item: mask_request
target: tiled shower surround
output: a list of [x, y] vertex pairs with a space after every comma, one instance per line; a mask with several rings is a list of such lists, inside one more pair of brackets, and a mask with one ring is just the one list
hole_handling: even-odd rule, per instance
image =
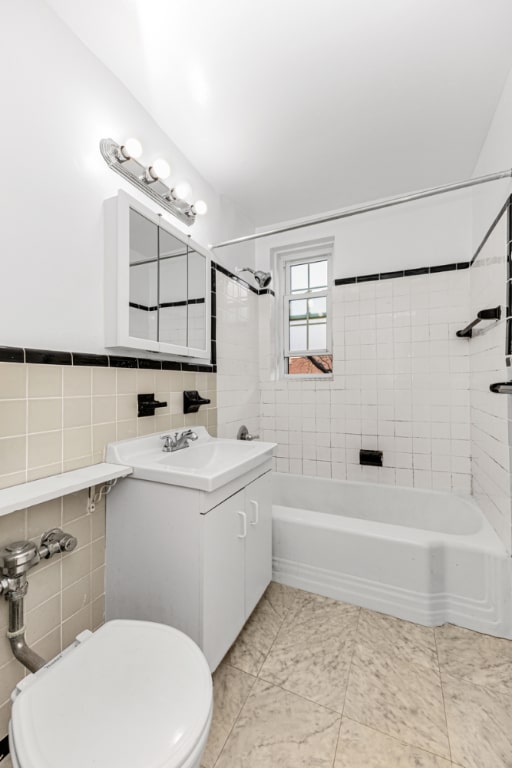
[[251, 433], [257, 434], [259, 429], [259, 398], [258, 327], [258, 312], [265, 301], [274, 300], [270, 295], [258, 296], [243, 283], [232, 279], [221, 273], [217, 273], [216, 281], [217, 295], [217, 351], [218, 423], [219, 437], [235, 438], [240, 425], [245, 424]]
[[[450, 271], [341, 285], [332, 288], [334, 376], [314, 379], [269, 381], [269, 368], [262, 366], [261, 405], [262, 438], [277, 441], [276, 466], [277, 471], [445, 490], [471, 491], [469, 360], [469, 340], [456, 338], [456, 331], [465, 326], [470, 318], [469, 289], [470, 269]], [[383, 468], [359, 466], [360, 448], [383, 450]]]

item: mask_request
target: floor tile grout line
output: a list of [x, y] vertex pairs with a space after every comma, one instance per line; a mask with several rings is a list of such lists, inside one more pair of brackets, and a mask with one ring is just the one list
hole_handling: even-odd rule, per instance
[[[273, 640], [263, 660], [259, 666], [256, 676], [259, 680], [261, 671], [276, 642], [278, 636], [291, 609], [287, 608], [285, 613], [282, 617], [275, 635]], [[279, 613], [274, 607], [269, 597], [265, 598], [276, 615], [279, 617]], [[294, 601], [295, 603], [296, 598], [295, 596]]]
[[354, 633], [354, 644], [348, 668], [347, 677], [347, 681], [345, 689], [345, 695], [343, 701], [343, 705], [341, 711], [341, 715], [343, 718], [345, 707], [349, 684], [350, 680], [350, 676], [352, 669], [353, 661], [357, 645], [361, 615], [362, 610], [360, 607], [357, 622]]
[[338, 752], [340, 742], [341, 730], [343, 722], [344, 712], [350, 677], [351, 670], [357, 642], [361, 613], [361, 607], [359, 609], [356, 626], [354, 630], [354, 644], [348, 667], [344, 698], [343, 699], [340, 716], [340, 723], [336, 745], [333, 759], [332, 768], [335, 768]]
[[[308, 703], [330, 712], [340, 720], [332, 767], [334, 768], [339, 753], [338, 749], [351, 672], [353, 667], [353, 661], [357, 646], [357, 639], [359, 635], [361, 614], [361, 609], [358, 610], [357, 623], [354, 632], [354, 644], [348, 668], [343, 707], [341, 712], [323, 704], [308, 698], [275, 682], [268, 680], [261, 676], [262, 668], [275, 645], [282, 629], [291, 612], [297, 603], [297, 596], [280, 620], [272, 642], [256, 674], [247, 672], [231, 663], [227, 665], [253, 678], [253, 682], [250, 690], [243, 702], [230, 730], [225, 739], [219, 753], [211, 768], [215, 768], [218, 763], [249, 699], [253, 695], [255, 683], [258, 679], [267, 684]], [[436, 670], [439, 676], [443, 702], [449, 751], [449, 755], [439, 753], [404, 739], [363, 723], [359, 724], [363, 727], [368, 728], [410, 748], [415, 749], [445, 760], [456, 768], [464, 768], [461, 764], [453, 762], [447, 721], [446, 708], [437, 641], [434, 628], [433, 630], [436, 658]], [[279, 613], [274, 606], [271, 600], [267, 597], [267, 601], [275, 614], [279, 617]], [[355, 718], [347, 717], [348, 720], [358, 723]]]
[[[224, 741], [217, 757], [212, 765], [212, 768], [216, 768], [215, 767], [220, 759], [225, 748], [237, 723], [246, 704], [252, 693], [255, 684], [258, 678], [252, 675], [248, 675], [254, 678], [254, 680], [248, 693], [248, 694], [243, 702], [237, 715]], [[227, 664], [238, 671], [241, 671], [231, 665]]]
[[334, 754], [332, 764], [332, 768], [335, 768], [338, 753], [338, 749], [340, 742], [341, 730], [343, 722], [343, 717], [344, 716], [340, 715], [339, 720], [339, 725]]
[[343, 719], [349, 720], [367, 729], [378, 733], [402, 744], [409, 748], [421, 751], [438, 758], [442, 759], [458, 768], [464, 768], [463, 764], [453, 763], [451, 758], [427, 748], [407, 741], [404, 737], [400, 737], [393, 735], [374, 726], [363, 723], [353, 717], [349, 717], [343, 714]]
[[255, 681], [259, 680], [267, 685], [277, 688], [288, 694], [296, 697], [310, 704], [317, 706], [341, 717], [341, 712], [317, 701], [311, 699], [297, 692], [284, 687], [283, 685], [266, 679], [262, 677], [256, 677], [250, 673], [245, 672], [239, 668], [229, 664], [229, 666], [248, 675], [255, 678]]
[[[443, 709], [445, 717], [446, 727], [446, 732], [448, 743], [449, 756], [435, 752], [424, 747], [395, 736], [365, 723], [361, 723], [353, 718], [347, 716], [347, 719], [357, 722], [364, 727], [369, 728], [382, 734], [399, 741], [414, 749], [419, 749], [439, 757], [452, 763], [451, 746], [449, 738], [444, 697], [444, 692], [442, 688], [441, 676], [437, 646], [434, 629], [432, 627], [432, 632], [436, 649], [436, 663], [438, 673], [443, 701]], [[357, 646], [357, 637], [355, 642], [348, 673], [344, 704], [342, 712], [342, 718], [346, 716], [344, 712], [350, 679], [350, 675], [352, 668], [353, 660]], [[359, 629], [359, 624], [361, 615], [363, 608], [360, 613], [358, 619], [358, 624], [356, 630], [356, 634]]]
[[[231, 664], [227, 663], [229, 666], [254, 678], [254, 681], [248, 694], [242, 705], [224, 742], [218, 756], [213, 764], [212, 768], [216, 768], [215, 767], [220, 759], [234, 729], [239, 720], [245, 706], [252, 693], [257, 680], [263, 679], [259, 677], [259, 673], [261, 670], [273, 646], [286, 617], [286, 613], [282, 618], [274, 639], [266, 656], [259, 668], [258, 672], [254, 675]], [[267, 596], [267, 598], [265, 598], [276, 615], [280, 616]]]
[[438, 647], [437, 640], [436, 628], [434, 626], [433, 630], [433, 634], [436, 651], [437, 665], [438, 666], [439, 680], [443, 704], [443, 708], [446, 727], [446, 732], [447, 736], [450, 759], [453, 763], [452, 757], [453, 758], [451, 745], [450, 732], [448, 724], [445, 695], [443, 681], [439, 656], [439, 651]]
[[[314, 700], [286, 687], [282, 684], [272, 681], [260, 676], [264, 665], [274, 646], [278, 636], [293, 606], [292, 607], [287, 609], [287, 612], [283, 618], [281, 624], [267, 655], [260, 668], [258, 674], [258, 678], [267, 683], [281, 689], [285, 692], [296, 696], [307, 702], [321, 707], [336, 714], [341, 718], [343, 707], [339, 710]], [[357, 606], [350, 606], [356, 609], [357, 613], [357, 623], [354, 629], [354, 635], [357, 634], [361, 612], [361, 608]], [[355, 644], [348, 667], [349, 671], [355, 648]], [[317, 593], [307, 593], [314, 597], [318, 597]], [[345, 697], [348, 686], [348, 672], [347, 674], [347, 685], [345, 689]], [[349, 605], [336, 600], [334, 602], [344, 605]], [[302, 613], [304, 606], [299, 610], [298, 614]], [[294, 599], [297, 600], [298, 596]]]

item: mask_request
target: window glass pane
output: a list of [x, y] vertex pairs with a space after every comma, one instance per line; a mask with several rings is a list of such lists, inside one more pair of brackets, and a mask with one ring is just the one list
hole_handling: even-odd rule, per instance
[[291, 292], [304, 291], [308, 289], [308, 264], [299, 264], [301, 265], [291, 266], [290, 270], [291, 284]]
[[327, 261], [321, 261], [317, 262], [309, 263], [309, 287], [312, 289], [327, 288]]
[[293, 300], [289, 302], [289, 314], [290, 320], [297, 319], [305, 319], [307, 314], [307, 302], [304, 298], [304, 300]]
[[326, 324], [324, 323], [309, 324], [309, 342], [308, 349], [326, 349]]
[[307, 347], [307, 325], [290, 325], [290, 350], [305, 350]]
[[287, 371], [289, 375], [319, 375], [332, 373], [332, 355], [313, 355], [308, 357], [291, 357], [287, 358]]
[[308, 312], [310, 317], [322, 317], [322, 318], [326, 316], [326, 297], [321, 297], [317, 298], [308, 300]]

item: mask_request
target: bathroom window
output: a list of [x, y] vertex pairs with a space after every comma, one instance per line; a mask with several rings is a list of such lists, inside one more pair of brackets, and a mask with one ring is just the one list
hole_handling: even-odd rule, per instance
[[283, 314], [284, 374], [288, 376], [319, 376], [332, 374], [333, 370], [332, 366], [330, 308], [330, 289], [331, 255], [330, 250], [316, 248], [318, 255], [302, 256], [301, 258], [283, 257], [284, 279]]

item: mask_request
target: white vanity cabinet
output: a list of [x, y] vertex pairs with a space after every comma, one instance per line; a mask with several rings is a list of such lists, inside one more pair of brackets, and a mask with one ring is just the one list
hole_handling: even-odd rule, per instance
[[177, 627], [194, 639], [204, 652], [212, 671], [216, 668], [242, 628], [271, 579], [271, 465], [270, 460], [212, 492], [208, 492], [131, 478], [120, 484], [109, 494], [107, 506], [106, 619], [127, 618], [156, 621]]
[[202, 574], [201, 592], [202, 598], [201, 608], [203, 625], [201, 646], [211, 666], [215, 668], [255, 607], [271, 579], [271, 545], [272, 531], [270, 473], [268, 473], [251, 482], [248, 486], [202, 516], [201, 526]]

